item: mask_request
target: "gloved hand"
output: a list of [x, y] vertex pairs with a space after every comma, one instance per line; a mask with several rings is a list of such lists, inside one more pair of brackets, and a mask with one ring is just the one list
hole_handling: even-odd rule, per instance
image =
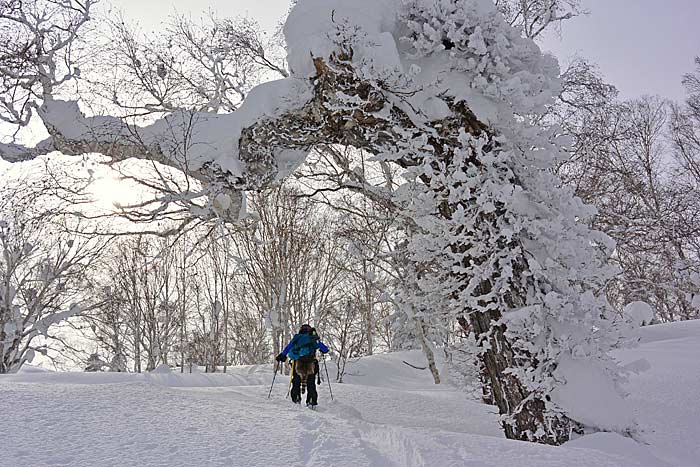
[[287, 360], [287, 356], [281, 353], [276, 357], [276, 361], [281, 362], [285, 362]]
[[325, 351], [321, 349], [318, 350], [323, 354], [325, 354], [329, 353], [329, 349], [326, 349]]

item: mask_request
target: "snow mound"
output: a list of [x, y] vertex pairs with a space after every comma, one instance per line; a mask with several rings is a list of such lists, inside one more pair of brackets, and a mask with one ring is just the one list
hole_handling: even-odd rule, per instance
[[18, 372], [18, 374], [39, 374], [52, 373], [52, 371], [41, 366], [28, 364], [24, 364]]
[[644, 327], [639, 330], [641, 343], [649, 343], [670, 340], [674, 340], [688, 338], [697, 338], [700, 334], [700, 320], [694, 320], [681, 322], [667, 323]]
[[651, 306], [642, 301], [635, 301], [626, 305], [623, 310], [624, 316], [633, 324], [638, 327], [650, 324], [654, 320], [655, 314]]
[[559, 405], [567, 408], [568, 415], [586, 426], [597, 430], [623, 432], [635, 425], [632, 408], [627, 400], [623, 398], [611, 380], [606, 374], [603, 366], [587, 359], [580, 359], [567, 358], [561, 359], [554, 376], [566, 383], [554, 390], [551, 398]]
[[[298, 77], [311, 77], [316, 74], [311, 57], [327, 57], [336, 50], [335, 35], [342, 26], [359, 28], [367, 39], [367, 43], [383, 44], [383, 61], [390, 61], [394, 64], [399, 64], [398, 53], [391, 37], [382, 37], [383, 33], [395, 30], [397, 14], [402, 4], [401, 0], [355, 0], [351, 2], [320, 0], [303, 0], [294, 6], [284, 27], [284, 33], [287, 45], [287, 62], [294, 75]], [[373, 55], [371, 47], [357, 51], [367, 56]]]
[[168, 374], [172, 373], [170, 366], [168, 364], [162, 363], [152, 370], [151, 373], [158, 374]]

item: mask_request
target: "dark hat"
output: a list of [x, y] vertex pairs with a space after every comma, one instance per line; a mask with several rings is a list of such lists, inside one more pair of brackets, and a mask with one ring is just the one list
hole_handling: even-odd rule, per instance
[[308, 324], [303, 324], [300, 329], [299, 332], [301, 334], [307, 334], [312, 332], [313, 328]]

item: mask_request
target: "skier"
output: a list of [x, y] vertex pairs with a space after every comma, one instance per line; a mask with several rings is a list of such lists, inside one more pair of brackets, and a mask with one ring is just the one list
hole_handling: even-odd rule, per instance
[[326, 345], [322, 343], [314, 328], [307, 324], [303, 324], [298, 333], [292, 339], [280, 354], [275, 358], [279, 362], [285, 362], [288, 356], [292, 362], [292, 382], [291, 397], [293, 402], [298, 404], [301, 403], [301, 395], [307, 389], [307, 395], [306, 402], [308, 407], [314, 409], [317, 404], [317, 393], [316, 389], [315, 378], [319, 371], [318, 361], [316, 358], [316, 350], [319, 349], [325, 355], [329, 350]]

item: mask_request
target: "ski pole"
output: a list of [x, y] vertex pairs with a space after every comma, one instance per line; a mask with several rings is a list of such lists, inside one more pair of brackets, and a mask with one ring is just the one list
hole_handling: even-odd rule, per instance
[[324, 353], [323, 358], [323, 360], [325, 372], [327, 377], [328, 387], [329, 385], [329, 391], [331, 398], [332, 402], [334, 400], [333, 397], [331, 385], [329, 375], [328, 377], [328, 372], [326, 362], [326, 357]]
[[296, 361], [292, 360], [291, 370], [290, 377], [290, 381], [288, 387], [288, 391], [286, 397], [287, 398], [289, 397], [292, 385], [294, 373], [295, 366], [295, 362]]
[[279, 366], [281, 362], [277, 362], [276, 364], [272, 382], [269, 393], [268, 394], [268, 400], [271, 396], [271, 393], [273, 388], [276, 376], [277, 371], [278, 373]]
[[[326, 355], [324, 352], [323, 357], [323, 359], [324, 367], [326, 375], [329, 388], [329, 392], [331, 397], [332, 402], [334, 399], [332, 394], [332, 390], [330, 380], [328, 373], [326, 362]], [[317, 337], [318, 335], [320, 341], [321, 338], [320, 333], [319, 335], [317, 331]]]

